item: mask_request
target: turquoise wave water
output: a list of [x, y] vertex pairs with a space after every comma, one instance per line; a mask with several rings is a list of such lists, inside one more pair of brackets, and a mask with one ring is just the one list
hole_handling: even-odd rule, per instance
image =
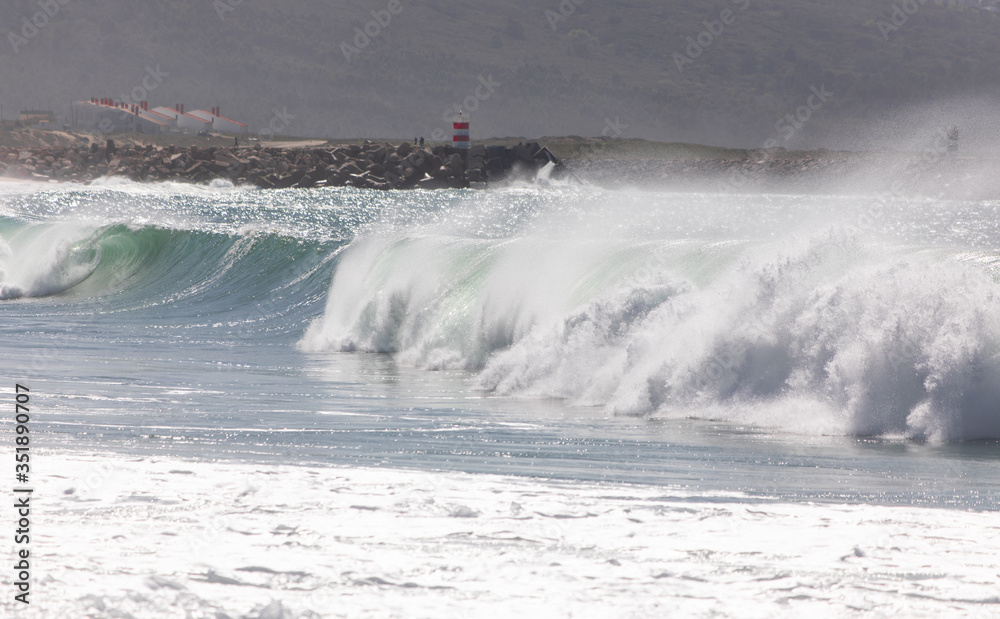
[[43, 299], [70, 312], [99, 306], [101, 314], [126, 314], [129, 321], [156, 320], [168, 315], [175, 321], [216, 316], [232, 321], [258, 321], [272, 318], [316, 301], [324, 290], [340, 241], [303, 240], [277, 234], [249, 232], [242, 235], [120, 224], [97, 227], [80, 223], [19, 223], [7, 219], [0, 224], [3, 254], [0, 258], [0, 290], [4, 299]]

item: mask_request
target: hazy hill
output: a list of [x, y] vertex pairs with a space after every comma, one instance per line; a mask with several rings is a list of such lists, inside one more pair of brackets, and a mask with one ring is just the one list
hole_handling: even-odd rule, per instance
[[[871, 136], [873, 119], [897, 118], [896, 130], [908, 130], [905, 110], [937, 102], [975, 97], [979, 107], [947, 107], [944, 115], [915, 116], [930, 124], [958, 123], [969, 137], [984, 134], [981, 107], [1000, 91], [1000, 16], [966, 2], [862, 0], [547, 0], [540, 2], [521, 0], [278, 0], [48, 0], [50, 18], [43, 0], [5, 0], [0, 7], [0, 103], [8, 120], [21, 107], [59, 108], [71, 99], [139, 93], [148, 68], [159, 69], [162, 79], [148, 95], [150, 103], [194, 107], [222, 106], [223, 112], [258, 129], [271, 123], [283, 133], [340, 137], [409, 137], [447, 130], [444, 112], [454, 105], [473, 104], [473, 136], [613, 135], [753, 147], [770, 138], [785, 146], [843, 145], [836, 138]], [[43, 24], [32, 37], [25, 20]], [[797, 111], [807, 122], [782, 118]]]

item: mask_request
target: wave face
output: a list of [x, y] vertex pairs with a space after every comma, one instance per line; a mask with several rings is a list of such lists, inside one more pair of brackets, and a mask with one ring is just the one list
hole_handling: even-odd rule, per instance
[[1000, 236], [997, 207], [984, 204], [873, 202], [860, 198], [759, 197], [572, 192], [531, 200], [489, 198], [451, 213], [446, 222], [418, 222], [360, 236], [345, 251], [335, 274], [324, 315], [312, 324], [299, 345], [304, 349], [393, 353], [403, 362], [432, 369], [461, 369], [475, 372], [483, 389], [494, 394], [563, 399], [579, 405], [600, 406], [615, 414], [704, 417], [806, 432], [942, 440], [1000, 438]]
[[281, 290], [311, 276], [324, 262], [327, 244], [250, 231], [241, 235], [122, 224], [51, 223], [15, 224], [8, 221], [0, 227], [0, 300], [52, 297], [65, 303], [83, 300], [102, 303], [102, 312], [144, 311], [148, 314], [167, 307], [178, 318], [187, 310], [202, 315], [241, 312], [256, 301], [271, 301]]
[[175, 184], [145, 185], [121, 182], [91, 187], [23, 190], [19, 187], [4, 187], [0, 200], [0, 302], [25, 304], [25, 316], [42, 315], [59, 325], [59, 316], [113, 315], [121, 334], [164, 337], [180, 333], [196, 342], [277, 335], [289, 345], [299, 337], [322, 304], [339, 250], [356, 229], [378, 215], [363, 196], [293, 192], [269, 194], [223, 187], [179, 186]]

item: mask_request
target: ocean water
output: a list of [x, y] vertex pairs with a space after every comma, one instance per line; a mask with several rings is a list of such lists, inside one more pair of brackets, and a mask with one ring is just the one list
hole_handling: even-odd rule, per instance
[[[31, 605], [15, 602], [14, 570], [0, 572], [0, 611], [23, 617], [230, 617], [234, 618], [519, 616], [562, 617], [940, 615], [993, 616], [1000, 611], [1000, 223], [1000, 203], [902, 197], [695, 193], [523, 184], [488, 191], [376, 192], [347, 189], [263, 191], [231, 187], [109, 181], [89, 186], [0, 183], [0, 370], [13, 409], [15, 383], [30, 387], [33, 505]], [[14, 454], [13, 416], [7, 415], [2, 449]]]

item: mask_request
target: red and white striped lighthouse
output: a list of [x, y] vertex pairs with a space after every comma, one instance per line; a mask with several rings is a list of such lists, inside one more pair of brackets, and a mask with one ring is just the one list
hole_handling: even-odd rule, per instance
[[469, 146], [470, 134], [469, 130], [470, 124], [468, 118], [462, 113], [454, 117], [453, 122], [454, 135], [453, 138], [453, 147], [467, 149]]

